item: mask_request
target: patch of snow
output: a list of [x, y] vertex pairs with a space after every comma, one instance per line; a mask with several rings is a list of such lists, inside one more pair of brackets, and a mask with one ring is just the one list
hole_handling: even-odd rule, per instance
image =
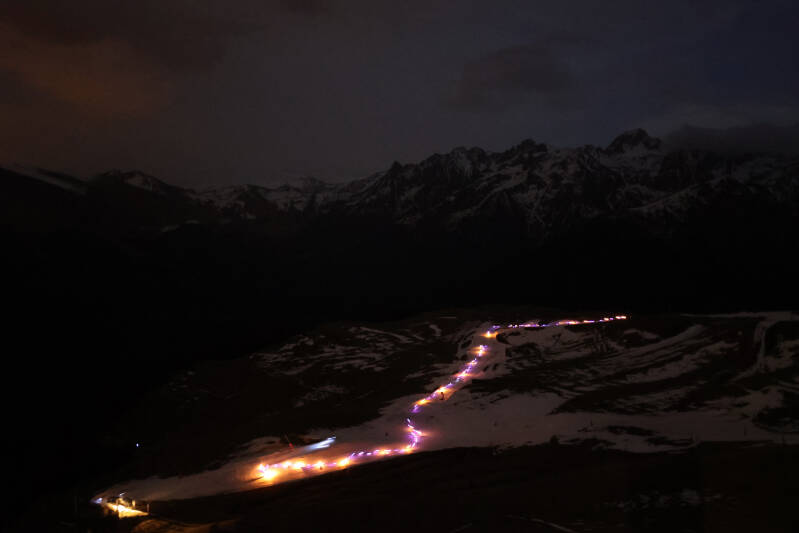
[[623, 332], [624, 336], [631, 335], [636, 335], [640, 337], [645, 340], [655, 340], [659, 338], [659, 336], [653, 333], [637, 329], [628, 329]]

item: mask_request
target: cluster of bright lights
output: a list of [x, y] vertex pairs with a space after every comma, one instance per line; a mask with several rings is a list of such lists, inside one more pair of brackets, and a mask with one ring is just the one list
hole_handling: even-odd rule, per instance
[[[568, 320], [561, 320], [549, 323], [542, 324], [536, 323], [512, 324], [506, 326], [501, 329], [532, 328], [542, 328], [556, 326], [563, 326], [580, 325], [602, 323], [620, 320], [625, 320], [629, 317], [626, 315], [616, 315], [611, 317], [604, 317], [600, 319]], [[500, 329], [500, 327], [498, 326], [493, 326], [491, 330], [495, 328]]]
[[93, 503], [100, 505], [114, 512], [120, 518], [124, 518], [147, 515], [147, 512], [139, 510], [135, 508], [136, 504], [135, 499], [128, 504], [121, 496], [115, 500], [104, 501], [102, 497], [96, 498]]
[[[405, 447], [380, 449], [354, 452], [338, 460], [330, 462], [320, 461], [310, 464], [300, 461], [288, 461], [267, 465], [262, 464], [257, 467], [262, 479], [268, 482], [274, 482], [283, 472], [315, 473], [345, 468], [363, 459], [411, 453], [419, 447], [424, 433], [413, 425], [411, 418], [406, 418], [406, 429], [409, 440]], [[466, 380], [475, 375], [475, 368], [481, 359], [489, 353], [489, 346], [480, 345], [472, 349], [474, 356], [448, 383], [439, 387], [429, 394], [413, 403], [410, 409], [411, 415], [420, 413], [422, 409], [432, 403], [446, 401], [461, 387]], [[627, 319], [627, 315], [618, 315], [594, 320], [561, 320], [544, 324], [536, 323], [512, 324], [504, 326], [495, 325], [480, 335], [488, 339], [495, 339], [500, 330], [523, 328], [541, 328], [559, 326], [568, 326], [600, 323]]]
[[314, 463], [309, 464], [301, 460], [295, 461], [288, 460], [281, 463], [269, 464], [261, 464], [257, 467], [262, 479], [269, 482], [273, 481], [284, 472], [292, 472], [313, 473], [349, 467], [355, 461], [366, 458], [382, 457], [410, 453], [417, 447], [424, 434], [414, 426], [408, 418], [406, 429], [409, 435], [409, 442], [406, 446], [399, 448], [378, 448], [373, 450], [354, 452], [338, 460], [327, 462], [320, 460]]
[[146, 512], [142, 511], [120, 504], [107, 503], [106, 506], [113, 511], [118, 514], [119, 518], [124, 518], [136, 516], [142, 516], [147, 514]]

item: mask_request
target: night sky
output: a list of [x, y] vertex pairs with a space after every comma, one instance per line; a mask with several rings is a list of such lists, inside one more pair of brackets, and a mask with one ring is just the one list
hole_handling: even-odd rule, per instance
[[197, 1], [34, 0], [0, 3], [0, 163], [32, 164], [88, 175], [112, 168], [137, 168], [177, 184], [193, 186], [247, 182], [273, 184], [310, 174], [333, 182], [360, 177], [388, 167], [395, 160], [410, 162], [463, 145], [501, 151], [527, 137], [557, 145], [606, 144], [621, 131], [639, 126], [662, 136], [686, 124], [723, 129], [757, 123], [791, 124], [799, 121], [799, 8], [794, 1], [748, 2], [535, 1], [449, 2], [434, 0], [393, 2], [296, 0], [277, 2], [247, 0], [235, 2]]

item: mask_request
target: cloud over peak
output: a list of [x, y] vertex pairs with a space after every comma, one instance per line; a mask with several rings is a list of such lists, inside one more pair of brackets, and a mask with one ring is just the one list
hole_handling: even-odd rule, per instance
[[487, 110], [507, 107], [524, 100], [535, 94], [545, 96], [551, 96], [567, 89], [573, 84], [574, 79], [567, 66], [554, 55], [550, 47], [539, 45], [519, 45], [499, 49], [466, 63], [458, 80], [449, 101], [456, 108], [468, 110]]

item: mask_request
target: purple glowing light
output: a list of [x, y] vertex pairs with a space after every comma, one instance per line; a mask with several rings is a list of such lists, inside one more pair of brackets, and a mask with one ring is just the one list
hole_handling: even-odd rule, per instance
[[[409, 444], [402, 449], [377, 449], [368, 452], [364, 451], [354, 452], [341, 461], [329, 463], [319, 462], [307, 465], [301, 461], [293, 463], [289, 461], [266, 466], [261, 465], [257, 468], [266, 476], [267, 470], [280, 468], [287, 469], [291, 468], [306, 473], [317, 469], [321, 470], [325, 468], [346, 467], [355, 459], [363, 457], [374, 457], [413, 452], [418, 447], [424, 433], [415, 428], [410, 418], [406, 418], [406, 424], [409, 435]], [[419, 413], [422, 406], [429, 402], [439, 399], [443, 402], [449, 398], [443, 392], [455, 392], [455, 383], [461, 383], [477, 363], [481, 357], [485, 355], [489, 349], [487, 345], [480, 345], [475, 358], [466, 364], [461, 372], [453, 376], [454, 380], [440, 387], [423, 399], [416, 402], [411, 409], [410, 413]], [[623, 314], [599, 319], [567, 320], [561, 320], [544, 324], [535, 323], [509, 324], [506, 329], [525, 327], [538, 328], [557, 326], [566, 326], [607, 322], [617, 320], [625, 320], [629, 318]], [[492, 326], [489, 331], [495, 333], [503, 327], [499, 326]], [[323, 442], [326, 444], [335, 438], [331, 438]]]

